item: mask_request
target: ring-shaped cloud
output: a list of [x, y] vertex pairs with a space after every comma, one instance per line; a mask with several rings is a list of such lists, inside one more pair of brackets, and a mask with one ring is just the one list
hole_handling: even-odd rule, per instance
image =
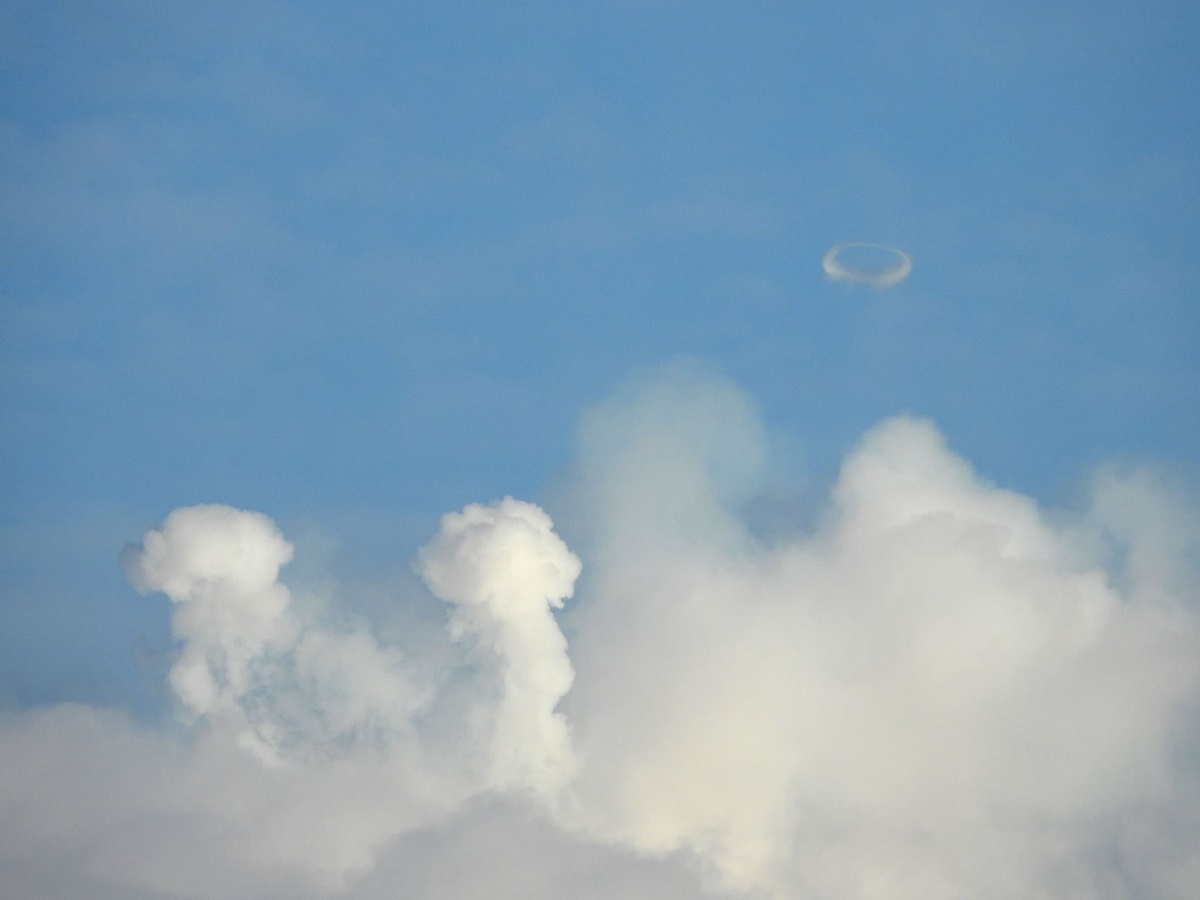
[[[889, 288], [903, 281], [911, 272], [913, 265], [911, 258], [901, 250], [881, 244], [861, 242], [850, 242], [833, 245], [822, 258], [822, 267], [828, 279], [854, 284], [862, 284], [881, 289]], [[860, 251], [866, 251], [868, 256], [879, 257], [878, 260], [855, 260], [854, 255], [863, 255]], [[843, 255], [845, 251], [857, 251], [848, 258]]]

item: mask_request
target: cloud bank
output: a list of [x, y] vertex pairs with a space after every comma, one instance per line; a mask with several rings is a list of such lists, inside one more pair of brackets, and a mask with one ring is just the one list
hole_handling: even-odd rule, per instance
[[768, 442], [748, 398], [723, 380], [676, 370], [593, 411], [583, 421], [575, 480], [558, 502], [573, 550], [541, 507], [509, 498], [449, 514], [414, 563], [430, 594], [402, 601], [446, 605], [445, 664], [294, 595], [278, 578], [293, 549], [267, 516], [216, 505], [177, 510], [122, 555], [132, 585], [169, 597], [178, 652], [168, 678], [181, 712], [179, 725], [152, 729], [113, 711], [67, 705], [12, 714], [0, 724], [0, 864], [26, 896], [339, 897], [465, 897], [742, 896], [782, 898], [1194, 897], [1200, 885], [1200, 638], [1197, 512], [1145, 471], [1103, 470], [1083, 511], [1052, 511], [982, 480], [929, 422], [902, 416], [879, 424], [848, 455], [816, 527], [762, 539], [746, 519], [751, 500], [767, 489]]

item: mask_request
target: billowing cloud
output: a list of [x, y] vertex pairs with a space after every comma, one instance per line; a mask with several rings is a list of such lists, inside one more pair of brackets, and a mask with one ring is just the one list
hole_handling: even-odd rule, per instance
[[139, 726], [115, 711], [66, 706], [22, 712], [0, 723], [0, 863], [27, 896], [256, 897], [610, 896], [824, 898], [1195, 897], [1200, 885], [1200, 595], [1193, 553], [1200, 535], [1196, 511], [1146, 471], [1102, 470], [1085, 510], [1046, 512], [1028, 497], [986, 483], [928, 421], [903, 416], [880, 423], [848, 454], [816, 528], [760, 539], [743, 513], [768, 486], [767, 439], [747, 397], [726, 382], [677, 370], [594, 411], [584, 420], [576, 482], [558, 504], [576, 547], [570, 550], [543, 509], [512, 498], [447, 515], [414, 564], [432, 595], [402, 601], [447, 604], [446, 665], [292, 594], [278, 578], [293, 549], [266, 516], [216, 505], [177, 510], [123, 555], [133, 585], [169, 597], [179, 652], [169, 678], [184, 717], [179, 728]]
[[129, 547], [121, 557], [128, 579], [140, 592], [163, 592], [177, 606], [172, 617], [173, 634], [184, 646], [170, 673], [170, 683], [184, 706], [197, 716], [212, 714], [243, 699], [252, 687], [250, 667], [272, 641], [287, 640], [284, 632], [290, 597], [286, 588], [276, 582], [280, 568], [292, 558], [293, 549], [266, 516], [217, 505], [207, 505], [175, 510], [159, 529], [147, 533], [140, 549]]
[[913, 265], [911, 258], [902, 251], [885, 245], [863, 242], [850, 242], [833, 245], [822, 258], [822, 267], [828, 279], [854, 284], [861, 284], [880, 289], [890, 288], [904, 280], [911, 273]]
[[491, 721], [492, 763], [488, 783], [493, 788], [524, 786], [551, 797], [573, 772], [574, 765], [566, 721], [554, 708], [569, 689], [574, 677], [565, 640], [551, 612], [572, 594], [582, 563], [553, 531], [551, 518], [537, 506], [508, 498], [489, 507], [473, 505], [444, 517], [438, 535], [419, 553], [418, 570], [436, 597], [456, 605], [450, 625], [452, 636], [469, 637], [494, 655], [502, 688]]
[[204, 505], [174, 510], [162, 525], [122, 552], [122, 564], [131, 583], [141, 592], [162, 592], [173, 601], [172, 630], [181, 647], [168, 676], [171, 686], [187, 713], [237, 730], [239, 742], [266, 761], [277, 762], [373, 734], [393, 736], [407, 732], [410, 718], [428, 702], [427, 692], [406, 669], [395, 648], [384, 648], [365, 631], [329, 629], [296, 613], [289, 589], [278, 581], [280, 568], [292, 559], [293, 549], [270, 519], [261, 514], [218, 505]]
[[[756, 543], [742, 527], [735, 485], [705, 459], [714, 446], [674, 439], [729, 427], [734, 409], [663, 400], [655, 415], [645, 408], [611, 410], [611, 415], [660, 425], [638, 432], [648, 467], [673, 458], [680, 470], [701, 465], [709, 478], [687, 484], [687, 514], [648, 533], [636, 499], [652, 489], [637, 466], [612, 454], [593, 476], [587, 505], [609, 511], [585, 557], [606, 561], [589, 579], [570, 632], [578, 682], [567, 703], [586, 766], [578, 784], [588, 822], [601, 834], [656, 852], [691, 847], [712, 863], [727, 886], [767, 889], [778, 897], [1135, 896], [1147, 890], [1146, 873], [1196, 865], [1196, 856], [1132, 858], [1129, 843], [1159, 803], [1182, 811], [1196, 788], [1179, 754], [1194, 753], [1195, 720], [1183, 718], [1200, 685], [1200, 629], [1188, 600], [1135, 570], [1127, 580], [1081, 550], [1090, 515], [1070, 527], [1055, 524], [1030, 499], [983, 483], [928, 422], [907, 418], [888, 420], [869, 433], [844, 465], [819, 531], [773, 547]], [[1155, 504], [1144, 486], [1104, 483], [1097, 501], [1101, 510], [1114, 489], [1136, 493], [1141, 504]]]

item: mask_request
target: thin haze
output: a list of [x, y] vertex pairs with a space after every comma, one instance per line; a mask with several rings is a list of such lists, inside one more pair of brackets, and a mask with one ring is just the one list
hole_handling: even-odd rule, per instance
[[1200, 319], [1199, 4], [1168, 2], [739, 4], [695, 2], [167, 3], [21, 0], [0, 6], [0, 895], [32, 900], [615, 898], [781, 900], [1045, 898], [1192, 900], [1200, 894]]

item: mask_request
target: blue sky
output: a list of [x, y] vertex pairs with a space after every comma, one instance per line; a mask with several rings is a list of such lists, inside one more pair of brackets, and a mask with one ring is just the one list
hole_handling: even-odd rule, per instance
[[[401, 577], [443, 512], [509, 495], [553, 505], [554, 488], [573, 464], [579, 418], [632, 381], [682, 358], [729, 378], [753, 401], [774, 450], [770, 491], [812, 506], [862, 432], [895, 413], [930, 417], [983, 478], [1053, 507], [1074, 503], [1089, 472], [1105, 461], [1159, 465], [1194, 486], [1200, 458], [1200, 15], [1193, 3], [628, 3], [6, 3], [0, 11], [0, 467], [0, 701], [17, 710], [72, 700], [125, 707], [154, 719], [170, 706], [161, 682], [135, 666], [136, 647], [169, 652], [168, 604], [134, 594], [116, 563], [117, 553], [177, 507], [218, 502], [271, 515], [318, 567], [362, 583]], [[875, 241], [904, 249], [916, 263], [910, 278], [887, 292], [827, 282], [820, 257], [839, 241]]]

